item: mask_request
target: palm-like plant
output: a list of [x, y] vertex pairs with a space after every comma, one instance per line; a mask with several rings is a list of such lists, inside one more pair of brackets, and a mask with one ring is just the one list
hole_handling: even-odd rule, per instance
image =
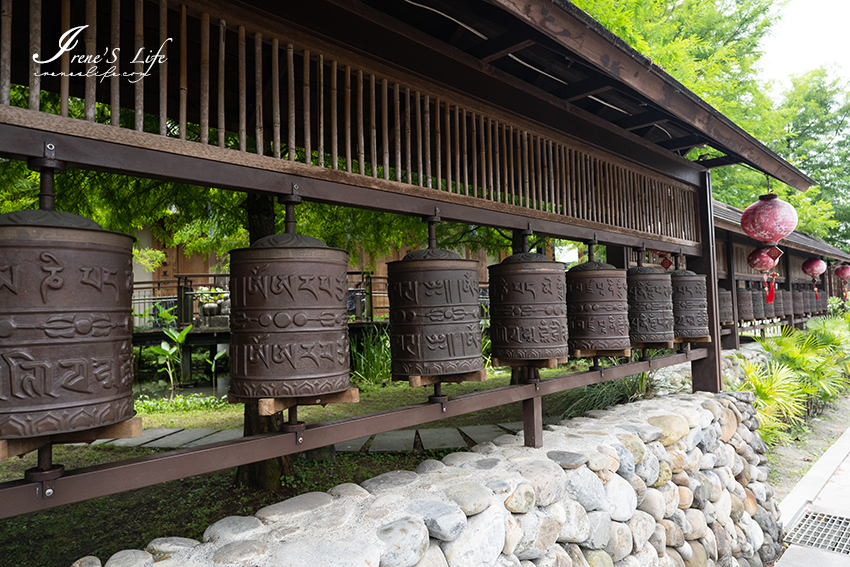
[[788, 366], [774, 360], [766, 364], [760, 364], [741, 359], [741, 364], [744, 374], [744, 380], [733, 389], [752, 391], [755, 395], [754, 405], [761, 425], [760, 432], [763, 440], [771, 446], [785, 437], [787, 429], [802, 422], [806, 412], [807, 388], [802, 387], [794, 370]]

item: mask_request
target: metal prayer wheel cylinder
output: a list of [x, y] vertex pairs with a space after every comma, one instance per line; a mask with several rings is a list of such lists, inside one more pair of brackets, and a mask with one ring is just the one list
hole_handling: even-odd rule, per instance
[[773, 307], [774, 311], [774, 317], [778, 318], [782, 318], [785, 316], [784, 305], [784, 297], [780, 289], [776, 286], [775, 286]]
[[805, 314], [804, 298], [802, 290], [797, 290], [792, 291], [793, 309], [793, 314], [797, 316], [801, 316]]
[[291, 398], [335, 393], [350, 389], [349, 371], [350, 363], [347, 317], [347, 279], [348, 255], [345, 250], [327, 247], [321, 240], [298, 234], [286, 233], [261, 239], [248, 248], [231, 250], [231, 380], [230, 393], [241, 398]]
[[482, 333], [479, 314], [479, 290], [477, 272], [478, 261], [462, 259], [455, 252], [434, 248], [408, 253], [403, 260], [388, 263], [388, 290], [390, 309], [392, 373], [397, 376], [434, 376], [480, 372], [484, 370], [482, 354]]
[[718, 299], [719, 319], [721, 324], [728, 324], [734, 322], [732, 299], [732, 291], [722, 289], [718, 291]]
[[636, 266], [627, 271], [628, 297], [628, 317], [630, 342], [636, 345], [663, 343], [671, 343], [674, 339], [674, 322], [672, 296], [673, 292], [671, 279], [669, 273], [646, 266]]
[[783, 305], [783, 310], [786, 317], [793, 316], [792, 292], [788, 290], [781, 290]]
[[738, 313], [738, 317], [739, 321], [746, 322], [754, 320], [753, 305], [753, 296], [751, 290], [741, 289], [737, 289]]
[[695, 339], [708, 337], [710, 333], [708, 326], [708, 308], [706, 279], [705, 275], [695, 273], [688, 270], [675, 270], [671, 275], [673, 290], [674, 334], [677, 339]]
[[593, 356], [597, 352], [601, 354], [618, 355], [630, 349], [628, 313], [627, 272], [605, 263], [590, 261], [575, 266], [566, 273], [569, 346], [575, 356]]
[[753, 302], [753, 312], [754, 320], [763, 320], [765, 317], [765, 294], [758, 289], [751, 290]]
[[568, 356], [567, 333], [567, 317], [565, 297], [565, 264], [551, 260], [546, 255], [531, 253], [521, 253], [510, 256], [500, 263], [488, 267], [490, 287], [490, 333], [492, 357], [502, 360], [531, 360], [564, 359]]
[[767, 303], [767, 290], [761, 289], [756, 292], [762, 296], [764, 303], [764, 307], [765, 319], [771, 319], [775, 317], [775, 303], [773, 302]]
[[814, 313], [817, 311], [815, 303], [815, 292], [812, 290], [804, 290], [804, 299], [805, 313], [810, 314]]
[[85, 430], [123, 421], [133, 417], [132, 298], [133, 285], [132, 256], [133, 238], [127, 235], [103, 230], [97, 223], [75, 215], [49, 210], [13, 212], [0, 217], [0, 403], [0, 439], [24, 438]]

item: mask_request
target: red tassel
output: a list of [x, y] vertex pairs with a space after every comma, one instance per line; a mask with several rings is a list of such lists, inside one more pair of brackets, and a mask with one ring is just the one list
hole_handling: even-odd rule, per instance
[[775, 293], [775, 284], [774, 280], [771, 280], [768, 291], [766, 299], [766, 303], [771, 303], [774, 301]]
[[816, 300], [819, 300], [819, 296], [817, 288], [815, 288], [816, 298]]

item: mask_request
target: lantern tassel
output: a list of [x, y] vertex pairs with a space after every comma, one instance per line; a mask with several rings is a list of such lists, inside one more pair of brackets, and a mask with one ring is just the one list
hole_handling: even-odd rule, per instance
[[817, 287], [815, 287], [816, 299], [817, 300], [819, 301], [819, 296]]
[[774, 301], [775, 293], [775, 281], [771, 279], [766, 299], [766, 303], [771, 303]]

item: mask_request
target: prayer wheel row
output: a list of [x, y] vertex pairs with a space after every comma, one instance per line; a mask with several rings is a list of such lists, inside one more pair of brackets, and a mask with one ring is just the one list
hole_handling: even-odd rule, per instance
[[[819, 293], [817, 298], [814, 290], [796, 290], [792, 291], [776, 289], [773, 302], [767, 303], [767, 292], [760, 289], [752, 290], [740, 289], [736, 291], [738, 306], [738, 320], [743, 322], [783, 318], [793, 315], [800, 316], [824, 313], [828, 310], [828, 299], [825, 293]], [[721, 323], [726, 324], [732, 322], [731, 292], [723, 290], [719, 292], [719, 307]]]

